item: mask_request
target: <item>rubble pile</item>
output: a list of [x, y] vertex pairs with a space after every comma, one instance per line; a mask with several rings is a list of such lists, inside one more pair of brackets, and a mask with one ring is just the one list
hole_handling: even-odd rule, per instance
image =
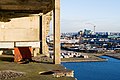
[[2, 70], [4, 71], [0, 71], [0, 80], [9, 79], [20, 77], [24, 75], [25, 73], [24, 72], [20, 72], [9, 70]]

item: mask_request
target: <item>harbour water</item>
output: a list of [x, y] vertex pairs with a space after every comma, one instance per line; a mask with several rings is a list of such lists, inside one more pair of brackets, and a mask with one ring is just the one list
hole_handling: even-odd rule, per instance
[[65, 67], [69, 69], [74, 70], [74, 75], [76, 79], [77, 77], [77, 80], [120, 80], [120, 69], [119, 71], [120, 67], [120, 60], [105, 56], [100, 56], [103, 58], [107, 58], [108, 60], [104, 62], [66, 62], [62, 63]]

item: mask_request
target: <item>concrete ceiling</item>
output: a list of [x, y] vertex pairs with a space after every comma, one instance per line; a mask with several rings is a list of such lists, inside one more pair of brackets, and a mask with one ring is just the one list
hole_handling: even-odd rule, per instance
[[10, 21], [11, 18], [15, 18], [29, 16], [32, 14], [45, 13], [49, 12], [53, 9], [53, 5], [51, 4], [53, 4], [52, 0], [0, 0], [0, 21], [2, 22], [6, 22]]

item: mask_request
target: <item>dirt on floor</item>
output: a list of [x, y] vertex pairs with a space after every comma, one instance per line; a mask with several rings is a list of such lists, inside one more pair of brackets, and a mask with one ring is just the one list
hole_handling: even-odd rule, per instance
[[56, 78], [52, 76], [54, 75], [40, 75], [39, 72], [46, 71], [54, 70], [58, 70], [59, 68], [59, 70], [64, 69], [64, 67], [60, 65], [56, 65], [51, 63], [51, 62], [46, 60], [46, 58], [41, 57], [45, 60], [41, 61], [39, 61], [39, 59], [41, 60], [41, 58], [37, 57], [38, 61], [35, 61], [35, 60], [32, 62], [30, 62], [26, 64], [21, 64], [14, 62], [14, 60], [13, 56], [3, 55], [5, 56], [0, 56], [0, 71], [8, 70], [13, 71], [20, 72], [24, 72], [25, 74], [25, 75], [12, 78], [9, 80], [75, 80], [75, 78], [73, 77], [64, 77]]

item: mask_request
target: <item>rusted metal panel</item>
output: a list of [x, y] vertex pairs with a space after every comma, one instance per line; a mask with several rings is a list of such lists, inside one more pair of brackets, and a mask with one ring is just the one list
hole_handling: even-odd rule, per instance
[[30, 47], [18, 47], [14, 48], [14, 61], [17, 62], [21, 61], [22, 60], [27, 60], [25, 59], [31, 60], [31, 56], [32, 48]]

